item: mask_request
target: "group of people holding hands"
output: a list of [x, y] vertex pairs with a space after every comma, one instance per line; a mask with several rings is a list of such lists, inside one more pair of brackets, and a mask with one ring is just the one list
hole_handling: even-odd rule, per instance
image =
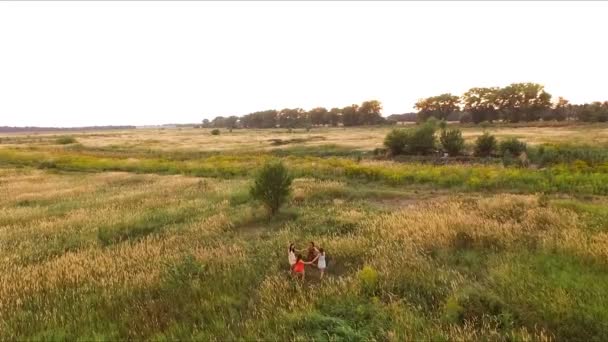
[[305, 277], [305, 265], [312, 265], [320, 270], [320, 279], [322, 279], [327, 266], [325, 252], [323, 248], [317, 248], [314, 242], [311, 241], [307, 250], [307, 261], [304, 261], [301, 252], [303, 251], [296, 249], [296, 248], [294, 243], [290, 243], [288, 251], [288, 259], [292, 275], [297, 278], [303, 280]]

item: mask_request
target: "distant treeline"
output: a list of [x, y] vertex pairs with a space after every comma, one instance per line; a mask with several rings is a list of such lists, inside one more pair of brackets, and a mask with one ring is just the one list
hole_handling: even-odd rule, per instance
[[432, 117], [442, 120], [470, 123], [492, 122], [497, 121], [515, 123], [519, 122], [576, 120], [584, 122], [608, 122], [608, 101], [582, 104], [570, 104], [568, 100], [561, 97], [552, 103], [552, 95], [546, 92], [543, 85], [532, 83], [514, 83], [505, 87], [481, 87], [471, 88], [461, 96], [448, 93], [421, 99], [415, 105], [416, 113], [394, 114], [385, 118], [381, 116], [382, 104], [376, 100], [367, 101], [359, 105], [355, 104], [341, 108], [333, 108], [329, 110], [321, 106], [308, 111], [300, 108], [292, 109], [258, 111], [244, 116], [219, 116], [212, 120], [204, 119], [201, 127], [224, 128], [265, 128], [284, 127], [289, 128], [319, 126], [353, 126], [387, 124], [393, 124], [397, 122], [422, 122]]
[[107, 130], [130, 129], [134, 129], [136, 126], [97, 126], [75, 127], [65, 127], [67, 128], [59, 127], [18, 127], [0, 126], [0, 133], [25, 132], [46, 132], [53, 131], [51, 132], [72, 131], [99, 130]]
[[505, 87], [471, 88], [461, 96], [452, 95], [448, 93], [419, 100], [414, 107], [419, 110], [417, 116], [418, 121], [424, 121], [432, 116], [438, 119], [446, 119], [450, 116], [458, 115], [460, 121], [466, 123], [471, 122], [475, 123], [499, 121], [515, 123], [519, 122], [579, 120], [585, 122], [608, 122], [608, 101], [583, 104], [570, 104], [568, 100], [560, 97], [555, 102], [551, 102], [552, 96], [544, 90], [544, 86], [534, 83], [514, 83]]
[[233, 116], [224, 117], [219, 116], [210, 121], [207, 119], [203, 120], [203, 127], [226, 128], [269, 128], [280, 127], [291, 128], [317, 126], [352, 126], [373, 125], [385, 123], [386, 119], [381, 116], [382, 106], [378, 100], [364, 101], [361, 105], [355, 104], [341, 108], [333, 108], [329, 110], [323, 107], [314, 108], [310, 111], [306, 111], [300, 108], [276, 110], [268, 110], [251, 113], [241, 117]]

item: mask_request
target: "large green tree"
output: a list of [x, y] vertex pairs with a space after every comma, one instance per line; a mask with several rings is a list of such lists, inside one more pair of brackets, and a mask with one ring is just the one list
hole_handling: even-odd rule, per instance
[[372, 125], [380, 123], [384, 120], [381, 115], [382, 105], [380, 101], [374, 100], [364, 101], [358, 109], [358, 125]]
[[342, 121], [344, 126], [354, 126], [359, 125], [358, 112], [358, 108], [360, 107], [356, 104], [355, 104], [345, 107], [341, 110], [342, 114]]
[[328, 114], [329, 113], [327, 109], [323, 107], [312, 108], [308, 113], [309, 118], [311, 124], [316, 126], [330, 124], [330, 118]]
[[540, 119], [545, 111], [551, 108], [551, 95], [544, 90], [544, 86], [534, 83], [514, 83], [499, 90], [497, 94], [497, 101], [498, 109], [503, 120], [511, 122], [528, 121], [535, 121]]
[[418, 120], [424, 122], [429, 118], [434, 117], [441, 120], [445, 120], [450, 114], [460, 109], [459, 105], [460, 99], [458, 96], [448, 93], [419, 100], [414, 107], [419, 110], [418, 115]]
[[472, 88], [463, 94], [462, 99], [464, 107], [464, 111], [470, 113], [471, 119], [474, 123], [479, 123], [485, 121], [492, 121], [498, 119], [497, 103], [497, 99], [499, 88], [495, 87], [475, 87], [477, 88]]
[[290, 128], [301, 127], [305, 126], [307, 122], [307, 113], [303, 109], [299, 108], [292, 109], [286, 108], [278, 112], [278, 122], [280, 127]]
[[342, 122], [342, 110], [339, 108], [332, 108], [327, 114], [327, 121], [329, 125], [334, 126], [334, 127], [339, 125], [338, 124]]

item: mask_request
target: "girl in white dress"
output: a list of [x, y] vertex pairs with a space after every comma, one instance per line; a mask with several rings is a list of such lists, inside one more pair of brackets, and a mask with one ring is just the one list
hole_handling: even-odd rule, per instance
[[326, 262], [326, 256], [323, 248], [319, 248], [319, 252], [316, 258], [317, 262], [317, 266], [320, 272], [320, 279], [322, 279], [324, 275], [325, 270], [327, 265]]
[[294, 243], [292, 243], [289, 245], [288, 254], [288, 261], [290, 265], [290, 268], [292, 271], [297, 261], [296, 253], [297, 251]]

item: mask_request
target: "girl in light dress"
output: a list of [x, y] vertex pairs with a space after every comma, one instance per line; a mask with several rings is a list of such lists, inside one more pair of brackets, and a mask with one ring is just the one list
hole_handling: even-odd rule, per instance
[[312, 263], [317, 262], [317, 266], [320, 272], [320, 279], [322, 279], [327, 265], [326, 262], [326, 257], [325, 252], [323, 248], [319, 248], [319, 252], [316, 257], [312, 262]]
[[290, 265], [290, 269], [293, 271], [295, 265], [297, 261], [297, 258], [296, 253], [298, 252], [296, 248], [294, 243], [292, 243], [289, 245], [288, 254], [288, 261]]

